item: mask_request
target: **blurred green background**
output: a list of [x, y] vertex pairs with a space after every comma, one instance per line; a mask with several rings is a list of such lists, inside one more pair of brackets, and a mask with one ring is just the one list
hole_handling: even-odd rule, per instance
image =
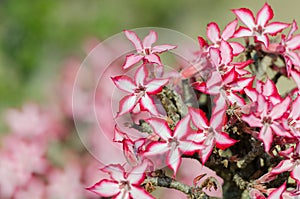
[[[91, 0], [87, 1], [73, 0], [54, 0], [50, 1], [32, 0], [0, 0], [0, 98], [0, 111], [6, 107], [20, 105], [26, 100], [44, 100], [41, 94], [46, 86], [56, 81], [59, 74], [59, 70], [65, 59], [71, 56], [76, 56], [83, 60], [85, 56], [82, 45], [90, 37], [96, 37], [102, 40], [125, 29], [152, 26], [168, 28], [182, 32], [194, 38], [205, 33], [206, 24], [212, 21], [216, 22], [223, 28], [225, 24], [234, 19], [230, 9], [234, 8], [247, 7], [256, 12], [266, 1], [210, 0], [153, 0], [149, 1], [137, 0]], [[269, 2], [275, 13], [275, 20], [290, 22], [295, 19], [300, 23], [299, 0], [273, 0]]]

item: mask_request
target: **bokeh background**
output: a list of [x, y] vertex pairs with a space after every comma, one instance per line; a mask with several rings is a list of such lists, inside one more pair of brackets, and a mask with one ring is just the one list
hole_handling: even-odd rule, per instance
[[[0, 99], [0, 111], [9, 106], [18, 106], [26, 99], [44, 100], [42, 92], [46, 91], [45, 87], [55, 81], [58, 76], [58, 70], [63, 64], [67, 57], [76, 56], [83, 60], [86, 55], [83, 51], [82, 45], [88, 38], [93, 37], [103, 40], [125, 29], [153, 26], [173, 29], [186, 34], [194, 38], [205, 33], [206, 24], [212, 21], [217, 22], [222, 27], [235, 17], [229, 10], [233, 8], [248, 7], [256, 12], [266, 1], [249, 1], [191, 0], [187, 1], [183, 0], [153, 0], [149, 1], [131, 0], [120, 1], [116, 0], [91, 0], [87, 1], [73, 0], [34, 1], [2, 0], [0, 4]], [[300, 21], [299, 0], [291, 0], [284, 1], [277, 0], [268, 1], [275, 13], [275, 19], [287, 22], [294, 20]]]
[[[200, 35], [205, 36], [206, 25], [214, 20], [222, 28], [235, 17], [230, 10], [234, 8], [246, 7], [251, 9], [255, 13], [261, 8], [266, 1], [214, 0], [152, 0], [148, 1], [136, 0], [91, 0], [87, 1], [73, 0], [55, 0], [49, 1], [29, 0], [0, 0], [0, 118], [0, 134], [2, 138], [0, 146], [5, 145], [4, 137], [12, 130], [5, 120], [7, 116], [7, 110], [11, 108], [19, 109], [28, 102], [35, 102], [41, 106], [46, 107], [61, 96], [53, 95], [63, 79], [68, 78], [68, 74], [63, 74], [64, 68], [73, 58], [80, 62], [87, 56], [87, 49], [90, 41], [100, 42], [125, 29], [130, 29], [142, 27], [160, 27], [172, 29], [183, 33], [195, 39]], [[294, 19], [300, 23], [300, 0], [271, 0], [267, 2], [273, 7], [275, 15], [274, 20], [290, 22]], [[73, 129], [70, 137], [56, 140], [57, 144], [51, 144], [50, 155], [50, 161], [56, 161], [55, 156], [70, 146], [73, 156], [81, 152], [79, 139]], [[71, 121], [64, 121], [62, 129], [68, 130]], [[1, 171], [6, 172], [0, 165], [0, 178], [3, 178]], [[55, 171], [58, 164], [51, 164]], [[3, 156], [0, 149], [0, 163]], [[66, 176], [72, 177], [72, 172]], [[0, 180], [0, 194], [2, 185]], [[65, 88], [62, 85], [60, 92]], [[69, 199], [73, 196], [65, 196]], [[97, 169], [97, 166], [91, 168]]]

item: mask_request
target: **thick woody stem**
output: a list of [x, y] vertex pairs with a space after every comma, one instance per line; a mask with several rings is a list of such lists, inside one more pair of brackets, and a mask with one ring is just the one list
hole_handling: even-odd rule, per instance
[[253, 142], [253, 146], [252, 150], [247, 153], [248, 154], [243, 157], [243, 158], [238, 161], [237, 162], [237, 167], [241, 169], [241, 168], [245, 168], [250, 163], [257, 157], [264, 153], [264, 149], [262, 145], [261, 146], [260, 142], [255, 142], [254, 144]]
[[147, 177], [142, 184], [143, 185], [150, 184], [153, 186], [163, 187], [168, 188], [175, 189], [184, 193], [190, 197], [192, 199], [216, 199], [215, 197], [211, 197], [206, 194], [203, 192], [201, 187], [192, 187], [177, 181], [167, 176], [162, 176], [164, 177]]
[[237, 174], [236, 173], [233, 177], [233, 180], [239, 188], [239, 189], [244, 190], [252, 186], [252, 184], [250, 182], [246, 181], [241, 177]]
[[175, 126], [179, 120], [186, 115], [188, 111], [186, 106], [181, 98], [181, 96], [173, 90], [168, 87], [164, 87], [162, 91], [158, 94], [157, 95], [161, 102], [168, 116], [172, 121]]

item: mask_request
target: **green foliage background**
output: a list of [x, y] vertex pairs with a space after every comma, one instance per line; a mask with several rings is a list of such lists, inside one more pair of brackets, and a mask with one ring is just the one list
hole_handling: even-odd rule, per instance
[[[222, 28], [228, 22], [234, 19], [234, 15], [229, 10], [233, 8], [247, 7], [256, 12], [266, 1], [210, 0], [153, 0], [149, 1], [139, 0], [86, 0], [54, 0], [50, 1], [36, 0], [1, 0], [0, 5], [0, 102], [0, 111], [9, 106], [19, 106], [26, 100], [41, 101], [45, 100], [42, 94], [48, 84], [57, 81], [59, 70], [66, 58], [70, 56], [77, 56], [83, 60], [85, 55], [82, 46], [85, 40], [90, 37], [96, 37], [102, 40], [125, 29], [152, 26], [170, 28], [184, 33], [194, 38], [205, 33], [206, 24], [212, 21], [217, 22]], [[268, 2], [273, 7], [275, 14], [275, 19], [287, 22], [300, 19], [299, 0], [273, 0]]]

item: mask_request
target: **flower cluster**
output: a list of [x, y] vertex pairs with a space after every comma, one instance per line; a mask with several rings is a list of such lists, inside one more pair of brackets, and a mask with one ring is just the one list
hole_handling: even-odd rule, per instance
[[[88, 189], [103, 197], [123, 198], [154, 198], [149, 192], [153, 191], [153, 186], [162, 186], [175, 188], [194, 198], [200, 198], [205, 189], [220, 189], [212, 178], [204, 178], [205, 175], [195, 176], [194, 186], [189, 187], [189, 191], [185, 192], [182, 184], [177, 186], [172, 184], [176, 179], [183, 158], [193, 158], [213, 170], [225, 180], [227, 190], [223, 190], [225, 196], [228, 191], [247, 192], [251, 198], [292, 198], [300, 195], [300, 112], [298, 108], [300, 104], [300, 53], [300, 35], [294, 34], [297, 29], [297, 23], [270, 22], [274, 15], [272, 8], [266, 2], [255, 17], [250, 9], [243, 8], [231, 10], [236, 18], [227, 25], [221, 34], [219, 26], [214, 22], [207, 24], [207, 39], [198, 36], [200, 50], [194, 53], [195, 57], [191, 65], [178, 72], [182, 81], [172, 81], [179, 76], [161, 77], [158, 73], [158, 68], [163, 66], [159, 54], [176, 48], [176, 46], [164, 44], [152, 47], [157, 38], [157, 33], [151, 30], [142, 42], [134, 31], [124, 30], [125, 35], [136, 48], [136, 53], [127, 55], [122, 69], [134, 68], [141, 60], [141, 65], [136, 67], [133, 79], [126, 75], [111, 77], [117, 88], [129, 94], [120, 100], [119, 109], [116, 118], [127, 116], [133, 120], [126, 124], [127, 130], [121, 131], [116, 125], [114, 142], [122, 144], [127, 164], [108, 165], [101, 170], [110, 175], [110, 179], [104, 179]], [[158, 180], [167, 178], [165, 173], [161, 174], [160, 167], [165, 164], [173, 171], [171, 181], [165, 184]], [[291, 80], [296, 87], [285, 88], [284, 92], [279, 89], [279, 78]], [[197, 104], [183, 103], [192, 96]], [[139, 124], [134, 121], [134, 117], [140, 117]], [[205, 179], [202, 184], [197, 183], [201, 178]], [[283, 32], [290, 27], [289, 33]], [[238, 27], [239, 20], [243, 25]], [[155, 177], [158, 181], [150, 181]], [[185, 90], [187, 83], [189, 88]], [[236, 42], [242, 38], [241, 42]], [[129, 172], [124, 171], [129, 168]]]

